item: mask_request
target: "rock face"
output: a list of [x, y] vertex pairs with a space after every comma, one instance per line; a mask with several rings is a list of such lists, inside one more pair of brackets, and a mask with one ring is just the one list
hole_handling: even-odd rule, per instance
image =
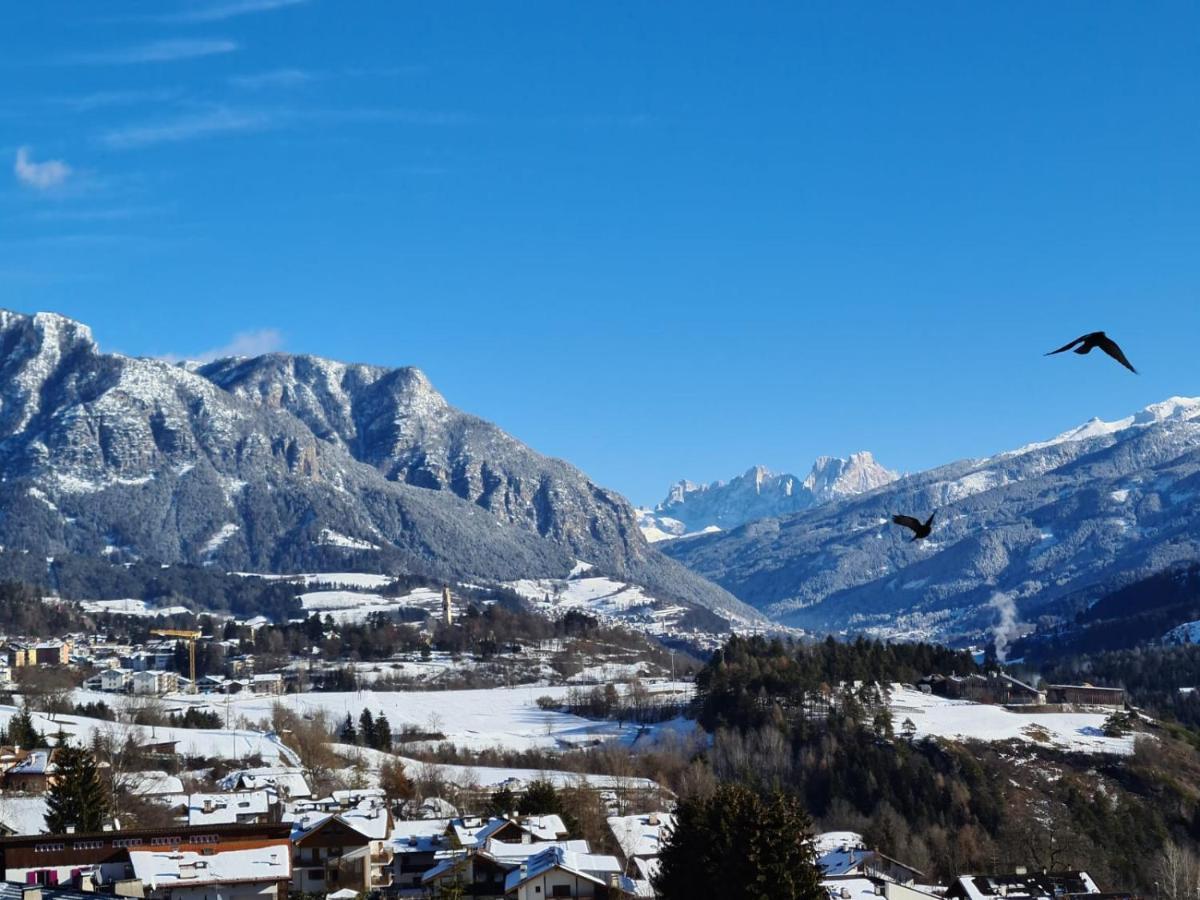
[[[659, 544], [665, 551], [775, 618], [814, 630], [875, 630], [894, 635], [950, 636], [990, 627], [1010, 599], [1026, 621], [1065, 596], [1123, 575], [1149, 574], [1182, 560], [1200, 559], [1200, 399], [1172, 398], [1115, 423], [1092, 421], [1054, 439], [982, 460], [963, 461], [904, 478], [876, 490], [789, 515], [752, 522], [729, 531]], [[937, 510], [934, 536], [914, 544], [888, 521], [898, 511], [922, 516]]]
[[853, 453], [848, 459], [823, 456], [816, 460], [808, 476], [802, 480], [791, 474], [773, 474], [763, 466], [756, 466], [730, 481], [703, 484], [681, 481], [672, 486], [666, 498], [652, 511], [642, 511], [643, 532], [657, 528], [656, 538], [678, 536], [687, 533], [730, 529], [758, 519], [781, 516], [805, 510], [824, 503], [872, 490], [895, 480], [899, 475], [879, 465], [870, 452]]
[[86, 326], [54, 314], [25, 315], [0, 311], [0, 544], [43, 555], [72, 552], [273, 572], [354, 567], [459, 578], [565, 577], [578, 559], [665, 596], [754, 617], [730, 595], [656, 552], [644, 542], [629, 504], [567, 464], [540, 456], [493, 425], [450, 407], [418, 370], [349, 365], [311, 357], [276, 354], [250, 359], [223, 360], [196, 368], [99, 352]]

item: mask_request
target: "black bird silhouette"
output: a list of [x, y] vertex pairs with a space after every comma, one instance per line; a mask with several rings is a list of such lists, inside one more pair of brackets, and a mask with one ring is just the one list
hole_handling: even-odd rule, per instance
[[923, 523], [917, 518], [905, 515], [894, 515], [891, 522], [910, 529], [914, 532], [914, 536], [911, 541], [927, 538], [932, 533], [932, 525], [936, 512], [935, 512]]
[[1046, 354], [1051, 355], [1064, 352], [1073, 348], [1075, 353], [1083, 355], [1088, 354], [1093, 348], [1098, 348], [1115, 360], [1136, 374], [1137, 370], [1128, 360], [1118, 345], [1102, 331], [1098, 331], [1084, 335], [1057, 349]]

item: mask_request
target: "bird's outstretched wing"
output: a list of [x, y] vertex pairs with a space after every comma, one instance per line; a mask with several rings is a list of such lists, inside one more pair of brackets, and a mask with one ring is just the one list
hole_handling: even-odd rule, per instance
[[1128, 360], [1121, 349], [1116, 342], [1106, 336], [1098, 340], [1098, 345], [1101, 350], [1124, 366], [1132, 372], [1137, 373], [1137, 371], [1134, 367]]
[[920, 521], [913, 517], [905, 515], [893, 515], [892, 522], [896, 524], [910, 529], [915, 532], [923, 525]]
[[1049, 352], [1044, 355], [1052, 355], [1064, 352], [1087, 340], [1092, 335], [1088, 334], [1077, 338], [1065, 345], [1055, 350]]

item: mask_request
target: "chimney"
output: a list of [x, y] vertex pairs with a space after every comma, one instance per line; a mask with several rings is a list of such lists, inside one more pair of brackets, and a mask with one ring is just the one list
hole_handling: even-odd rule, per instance
[[22, 900], [42, 900], [42, 886], [38, 884], [24, 885], [22, 889]]

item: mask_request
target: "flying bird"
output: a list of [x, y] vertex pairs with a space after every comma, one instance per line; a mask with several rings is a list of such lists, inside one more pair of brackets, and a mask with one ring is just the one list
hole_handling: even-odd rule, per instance
[[1098, 331], [1084, 335], [1057, 349], [1046, 354], [1051, 355], [1061, 353], [1074, 348], [1074, 353], [1083, 355], [1087, 354], [1093, 349], [1098, 348], [1115, 360], [1136, 374], [1137, 370], [1128, 360], [1118, 345], [1102, 331]]
[[924, 523], [915, 517], [904, 515], [893, 515], [892, 522], [898, 525], [908, 528], [913, 531], [914, 535], [911, 541], [915, 541], [926, 538], [931, 534], [933, 522], [936, 513], [932, 513]]

